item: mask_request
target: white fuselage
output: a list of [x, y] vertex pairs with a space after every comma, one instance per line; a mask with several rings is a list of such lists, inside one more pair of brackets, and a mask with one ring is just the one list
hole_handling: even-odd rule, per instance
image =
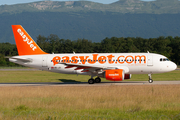
[[176, 64], [168, 60], [165, 56], [157, 54], [149, 53], [84, 53], [82, 54], [53, 54], [35, 55], [15, 56], [11, 58], [10, 59], [11, 62], [17, 63], [25, 66], [32, 67], [40, 69], [59, 73], [72, 74], [86, 74], [88, 75], [90, 73], [83, 72], [79, 69], [75, 71], [75, 67], [68, 68], [67, 69], [65, 64], [61, 63], [66, 63], [76, 65], [86, 66], [91, 67], [91, 65], [94, 69], [94, 67], [110, 69], [112, 68], [117, 69], [124, 69], [126, 74], [151, 74], [168, 72], [172, 71], [176, 69]]
[[[148, 74], [149, 78], [149, 82], [152, 83], [153, 81], [151, 77], [151, 74], [168, 72], [172, 71], [176, 69], [176, 64], [168, 60], [165, 56], [157, 54], [149, 53], [97, 53], [65, 54], [48, 54], [41, 49], [30, 36], [21, 25], [12, 25], [12, 28], [19, 56], [14, 56], [8, 59], [12, 62], [25, 66], [32, 67], [53, 72], [69, 74], [76, 74], [89, 75], [92, 77], [88, 81], [89, 84], [98, 83], [102, 82], [100, 78], [106, 78], [106, 80], [117, 81], [121, 81], [125, 79], [130, 79], [132, 74]], [[94, 76], [98, 76], [94, 79], [93, 78]]]

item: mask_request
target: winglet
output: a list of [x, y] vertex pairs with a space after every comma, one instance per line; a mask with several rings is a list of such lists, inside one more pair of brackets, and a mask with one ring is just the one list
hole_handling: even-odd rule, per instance
[[12, 28], [16, 44], [18, 51], [18, 53], [20, 56], [25, 55], [33, 55], [44, 54], [48, 54], [41, 50], [41, 49], [30, 36], [21, 25], [12, 25]]

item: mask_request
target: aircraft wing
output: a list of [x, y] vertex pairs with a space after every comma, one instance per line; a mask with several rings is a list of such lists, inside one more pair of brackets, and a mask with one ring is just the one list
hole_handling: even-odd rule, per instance
[[101, 65], [85, 65], [79, 64], [65, 63], [59, 63], [62, 64], [66, 65], [65, 69], [66, 67], [66, 69], [70, 68], [74, 68], [74, 70], [83, 70], [80, 72], [88, 72], [95, 73], [102, 72], [106, 70], [117, 69], [122, 69], [126, 72], [124, 73], [128, 73], [129, 72], [129, 68], [126, 66], [118, 66], [114, 67], [116, 66]]

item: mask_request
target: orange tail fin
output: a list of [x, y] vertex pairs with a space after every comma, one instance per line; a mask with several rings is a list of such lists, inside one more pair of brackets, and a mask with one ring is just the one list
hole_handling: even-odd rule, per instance
[[41, 49], [30, 36], [24, 29], [21, 25], [12, 25], [12, 29], [13, 31], [16, 44], [18, 50], [18, 54], [21, 56], [22, 55], [33, 55], [44, 54], [48, 54], [41, 50]]

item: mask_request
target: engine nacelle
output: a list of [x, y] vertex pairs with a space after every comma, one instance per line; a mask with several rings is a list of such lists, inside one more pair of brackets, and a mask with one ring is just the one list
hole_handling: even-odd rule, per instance
[[131, 79], [131, 76], [133, 75], [129, 74], [125, 74], [124, 80], [125, 79]]
[[124, 80], [124, 70], [122, 69], [115, 69], [113, 70], [105, 70], [105, 74], [104, 75], [106, 76], [103, 76], [107, 79], [106, 80], [116, 81], [120, 81]]

